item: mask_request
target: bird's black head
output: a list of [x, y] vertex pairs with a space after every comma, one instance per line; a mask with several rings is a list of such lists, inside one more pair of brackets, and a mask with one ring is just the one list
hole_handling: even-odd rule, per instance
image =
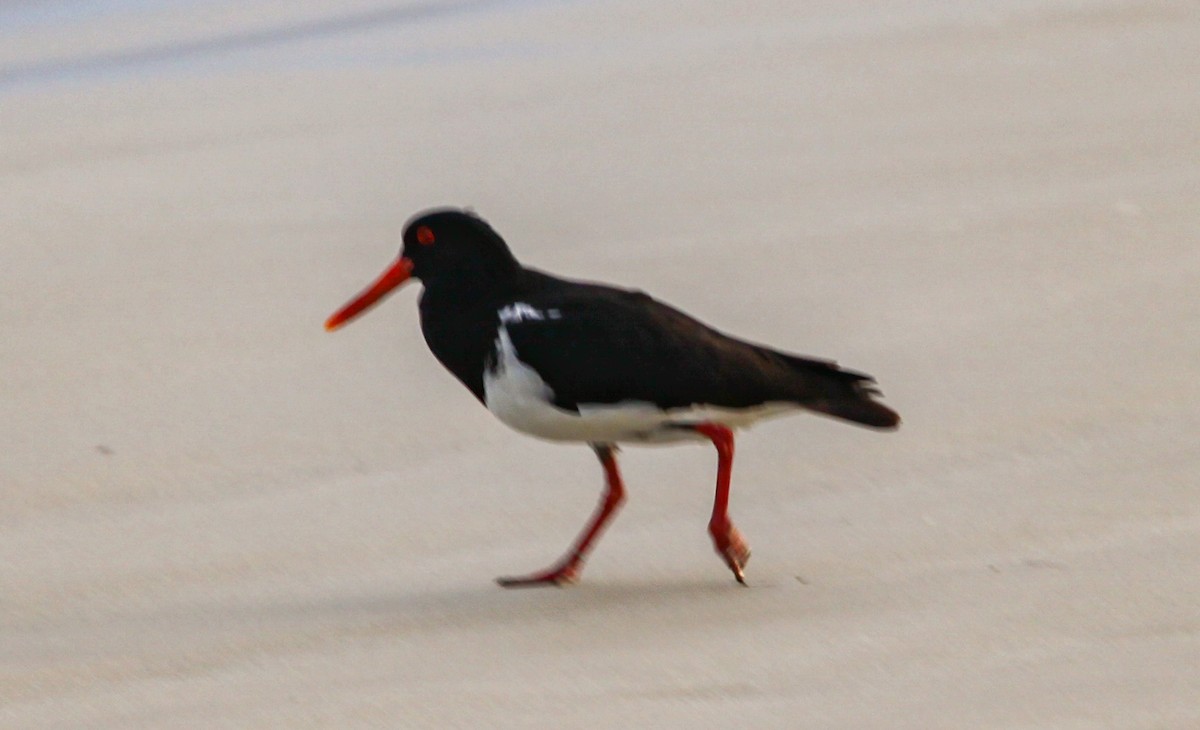
[[468, 211], [447, 208], [424, 211], [415, 216], [405, 225], [401, 257], [412, 262], [412, 276], [421, 280], [427, 290], [436, 292], [449, 289], [465, 292], [480, 292], [508, 282], [519, 270], [519, 266], [502, 237], [484, 220]]
[[472, 213], [457, 209], [443, 208], [424, 211], [414, 216], [404, 227], [402, 255], [376, 281], [327, 320], [326, 329], [335, 329], [359, 314], [411, 278], [420, 279], [425, 287], [427, 296], [442, 297], [462, 303], [502, 292], [522, 270], [503, 239], [483, 220]]

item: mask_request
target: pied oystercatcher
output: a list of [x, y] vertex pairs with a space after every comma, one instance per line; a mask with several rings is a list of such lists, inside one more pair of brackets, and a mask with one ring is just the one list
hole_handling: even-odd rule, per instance
[[505, 587], [557, 585], [577, 580], [590, 547], [625, 497], [615, 455], [618, 443], [657, 443], [696, 439], [710, 439], [718, 453], [716, 492], [709, 528], [716, 550], [742, 584], [750, 550], [727, 514], [735, 429], [767, 416], [805, 409], [877, 429], [895, 429], [899, 415], [878, 401], [873, 377], [840, 368], [833, 362], [785, 353], [728, 336], [639, 291], [564, 279], [520, 265], [501, 236], [483, 220], [469, 211], [446, 208], [421, 212], [405, 225], [401, 255], [376, 281], [327, 320], [326, 330], [337, 329], [412, 277], [425, 285], [419, 304], [422, 333], [434, 356], [506, 425], [544, 440], [589, 442], [607, 475], [605, 496], [568, 553], [553, 568], [526, 576], [497, 579]]

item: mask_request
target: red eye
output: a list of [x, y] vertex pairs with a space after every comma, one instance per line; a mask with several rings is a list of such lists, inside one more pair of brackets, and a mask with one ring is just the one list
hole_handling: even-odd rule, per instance
[[432, 230], [426, 226], [419, 226], [416, 231], [416, 240], [421, 244], [426, 246], [431, 245], [435, 242], [435, 236]]

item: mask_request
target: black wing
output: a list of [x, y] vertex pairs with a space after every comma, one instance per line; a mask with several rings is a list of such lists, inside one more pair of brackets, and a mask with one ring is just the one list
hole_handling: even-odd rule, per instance
[[872, 382], [868, 376], [840, 370], [834, 363], [782, 353], [730, 337], [643, 293], [594, 284], [571, 282], [532, 271], [519, 299], [543, 314], [543, 319], [524, 318], [506, 325], [519, 359], [534, 368], [554, 392], [556, 406], [574, 410], [581, 404], [610, 404], [628, 400], [654, 403], [661, 408], [687, 407], [695, 404], [740, 408], [781, 401], [810, 404], [832, 396], [862, 398], [858, 385]]

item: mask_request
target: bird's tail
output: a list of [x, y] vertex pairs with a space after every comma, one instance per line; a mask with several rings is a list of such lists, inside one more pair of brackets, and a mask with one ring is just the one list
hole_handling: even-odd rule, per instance
[[873, 428], [889, 430], [897, 428], [901, 421], [899, 414], [880, 402], [870, 399], [821, 401], [804, 404], [809, 408], [817, 412]]
[[797, 398], [798, 403], [808, 409], [830, 416], [873, 428], [890, 430], [898, 427], [901, 421], [899, 414], [876, 399], [881, 395], [874, 378], [865, 374], [842, 369], [832, 362], [811, 359], [779, 353], [784, 357], [790, 367], [803, 375], [804, 390]]

